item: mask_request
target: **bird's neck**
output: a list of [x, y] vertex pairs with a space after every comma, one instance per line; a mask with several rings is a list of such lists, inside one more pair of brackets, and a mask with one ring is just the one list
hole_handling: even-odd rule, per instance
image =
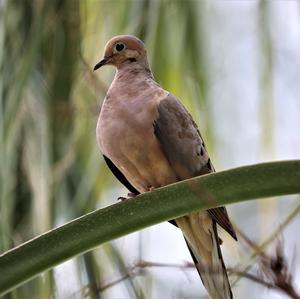
[[115, 80], [122, 79], [126, 78], [128, 81], [128, 77], [132, 77], [133, 81], [135, 77], [144, 78], [154, 79], [149, 65], [147, 60], [143, 60], [138, 62], [136, 61], [131, 62], [129, 61], [123, 64], [117, 68], [117, 71], [115, 76]]
[[138, 90], [145, 92], [151, 92], [156, 89], [157, 89], [158, 85], [155, 81], [152, 74], [148, 64], [146, 67], [139, 64], [135, 63], [125, 65], [121, 68], [117, 68], [117, 71], [108, 91], [105, 102], [107, 104], [113, 101], [116, 102], [124, 102], [124, 99], [128, 100], [138, 100], [137, 93]]

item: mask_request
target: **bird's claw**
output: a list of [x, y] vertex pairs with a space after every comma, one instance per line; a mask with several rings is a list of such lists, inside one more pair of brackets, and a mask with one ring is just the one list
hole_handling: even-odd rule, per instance
[[138, 194], [132, 193], [131, 192], [127, 194], [127, 197], [118, 197], [118, 201], [119, 200], [123, 202], [125, 202], [132, 198], [133, 198]]
[[122, 197], [118, 197], [117, 200], [120, 201], [124, 202], [128, 200], [130, 198]]

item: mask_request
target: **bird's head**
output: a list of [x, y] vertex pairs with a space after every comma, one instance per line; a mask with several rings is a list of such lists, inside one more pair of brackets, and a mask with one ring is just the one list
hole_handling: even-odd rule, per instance
[[94, 71], [107, 64], [113, 65], [119, 69], [123, 66], [129, 64], [134, 64], [147, 65], [147, 59], [146, 50], [144, 44], [141, 40], [134, 36], [130, 35], [120, 35], [116, 36], [109, 40], [105, 47], [104, 52], [104, 56], [102, 60], [95, 65]]

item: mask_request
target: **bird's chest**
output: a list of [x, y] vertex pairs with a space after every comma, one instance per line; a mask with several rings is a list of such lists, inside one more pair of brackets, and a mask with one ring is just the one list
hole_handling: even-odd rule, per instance
[[124, 88], [124, 93], [119, 93], [113, 97], [108, 94], [102, 107], [97, 126], [97, 139], [103, 154], [111, 160], [115, 165], [125, 176], [130, 183], [140, 192], [144, 192], [170, 183], [176, 180], [174, 173], [162, 151], [159, 143], [154, 134], [154, 123], [158, 116], [157, 108], [161, 99], [166, 97], [167, 93], [161, 89], [157, 88], [140, 88], [138, 94], [130, 94], [131, 91]]
[[154, 103], [141, 99], [120, 101], [118, 104], [107, 101], [103, 104], [97, 126], [97, 139], [103, 154], [116, 161], [121, 161], [124, 157], [133, 156], [137, 159], [142, 159], [147, 153], [149, 147], [147, 147], [147, 142], [151, 142], [150, 138], [153, 138], [153, 125], [157, 112]]

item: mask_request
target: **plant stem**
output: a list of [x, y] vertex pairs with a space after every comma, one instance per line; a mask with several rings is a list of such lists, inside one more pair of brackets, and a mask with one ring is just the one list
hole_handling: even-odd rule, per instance
[[293, 160], [289, 161], [275, 162], [242, 167], [194, 178], [158, 189], [141, 195], [129, 200], [92, 212], [37, 237], [19, 246], [8, 251], [0, 256], [0, 295], [5, 293], [42, 272], [70, 258], [87, 251], [99, 245], [114, 239], [158, 223], [182, 216], [189, 213], [228, 204], [252, 199], [300, 193], [300, 160]]

